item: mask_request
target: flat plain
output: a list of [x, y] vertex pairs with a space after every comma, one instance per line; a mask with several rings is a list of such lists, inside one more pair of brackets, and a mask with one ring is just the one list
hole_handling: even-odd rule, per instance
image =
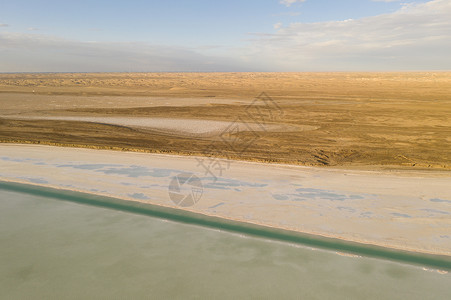
[[0, 74], [0, 142], [29, 143], [176, 154], [214, 156], [242, 160], [344, 168], [373, 169], [418, 169], [451, 170], [451, 72], [395, 73], [337, 73], [88, 73]]

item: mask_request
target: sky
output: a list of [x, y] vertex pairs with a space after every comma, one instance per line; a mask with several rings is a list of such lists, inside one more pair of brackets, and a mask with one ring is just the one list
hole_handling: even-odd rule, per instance
[[302, 71], [386, 71], [451, 70], [451, 0], [400, 1], [396, 0], [240, 0], [217, 1], [211, 0], [119, 1], [109, 0], [50, 1], [0, 0], [0, 72], [185, 72]]

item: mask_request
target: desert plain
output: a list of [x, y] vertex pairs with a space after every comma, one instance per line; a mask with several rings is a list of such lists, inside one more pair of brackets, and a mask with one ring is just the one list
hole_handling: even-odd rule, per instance
[[368, 169], [397, 169], [449, 171], [451, 166], [451, 72], [432, 72], [348, 73], [329, 73], [80, 73], [0, 74], [0, 141], [8, 143], [25, 143], [199, 156], [208, 156], [253, 161], [324, 167]]

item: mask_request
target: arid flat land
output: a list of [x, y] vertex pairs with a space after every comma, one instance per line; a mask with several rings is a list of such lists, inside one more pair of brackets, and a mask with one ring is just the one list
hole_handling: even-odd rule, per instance
[[[251, 161], [274, 162], [312, 166], [327, 166], [370, 169], [395, 169], [399, 168], [451, 170], [451, 72], [407, 73], [338, 73], [168, 73], [0, 74], [0, 142], [30, 143], [191, 155], [204, 155]], [[257, 98], [264, 91], [268, 97]]]

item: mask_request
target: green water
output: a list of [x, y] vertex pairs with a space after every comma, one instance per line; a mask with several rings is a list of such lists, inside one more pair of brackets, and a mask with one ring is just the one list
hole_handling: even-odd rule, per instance
[[447, 299], [451, 293], [451, 276], [425, 271], [420, 267], [367, 257], [356, 258], [340, 256], [332, 252], [312, 249], [297, 245], [175, 222], [140, 214], [60, 200], [50, 194], [40, 193], [33, 194], [20, 192], [18, 187], [15, 191], [0, 189], [0, 299], [73, 299], [88, 298], [113, 299], [136, 298], [168, 299], [175, 298], [191, 299], [206, 298], [255, 298], [354, 299]]

